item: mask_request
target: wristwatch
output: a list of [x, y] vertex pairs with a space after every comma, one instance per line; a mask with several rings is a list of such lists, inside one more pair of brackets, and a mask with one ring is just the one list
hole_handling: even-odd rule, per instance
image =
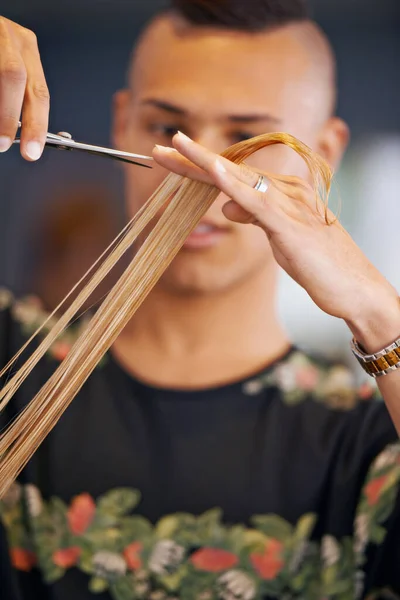
[[389, 374], [390, 372], [400, 368], [400, 338], [389, 346], [373, 354], [367, 354], [354, 338], [351, 343], [351, 350], [358, 361], [367, 374], [375, 378], [381, 376]]

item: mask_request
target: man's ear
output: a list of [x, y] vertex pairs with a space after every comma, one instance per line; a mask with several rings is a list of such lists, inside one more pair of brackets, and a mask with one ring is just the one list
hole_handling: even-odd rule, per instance
[[331, 117], [323, 126], [318, 137], [317, 144], [317, 150], [321, 156], [325, 159], [334, 171], [335, 171], [339, 168], [341, 161], [349, 142], [350, 134], [347, 124], [341, 119], [337, 117]]
[[113, 97], [112, 110], [112, 143], [115, 148], [121, 150], [128, 148], [126, 137], [128, 132], [129, 108], [129, 104], [131, 98], [129, 89], [124, 89], [116, 92]]

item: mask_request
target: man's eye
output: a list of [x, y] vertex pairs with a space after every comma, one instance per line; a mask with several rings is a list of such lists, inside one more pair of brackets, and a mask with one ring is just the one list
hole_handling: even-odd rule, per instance
[[245, 141], [254, 137], [254, 134], [253, 134], [249, 132], [242, 132], [238, 131], [240, 132], [233, 132], [230, 137], [231, 137], [232, 144], [238, 143], [244, 141]]
[[171, 138], [176, 134], [179, 129], [179, 126], [162, 124], [155, 124], [150, 126], [150, 132], [159, 137], [161, 136], [162, 137], [170, 139]]

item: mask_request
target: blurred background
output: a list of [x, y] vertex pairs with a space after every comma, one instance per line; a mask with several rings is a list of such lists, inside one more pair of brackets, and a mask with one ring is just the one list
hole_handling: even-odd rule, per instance
[[[331, 39], [338, 58], [340, 98], [339, 113], [351, 126], [352, 142], [334, 186], [342, 199], [342, 221], [369, 257], [399, 290], [400, 272], [398, 253], [398, 234], [400, 223], [400, 87], [399, 67], [400, 47], [400, 6], [398, 0], [313, 0], [314, 16]], [[84, 264], [93, 262], [124, 222], [121, 171], [112, 162], [84, 155], [47, 150], [39, 164], [24, 163], [16, 148], [0, 157], [0, 243], [1, 247], [0, 282], [19, 294], [34, 291], [41, 293], [50, 305], [55, 302], [62, 287], [72, 287]], [[158, 0], [56, 0], [2, 0], [1, 13], [36, 32], [52, 98], [50, 132], [69, 131], [78, 140], [101, 145], [109, 145], [110, 111], [112, 93], [124, 84], [125, 72], [132, 45], [144, 22], [165, 3]], [[279, 302], [281, 314], [294, 340], [306, 348], [334, 356], [342, 356], [343, 349], [348, 347], [349, 334], [344, 325], [320, 313], [304, 293], [282, 274]]]

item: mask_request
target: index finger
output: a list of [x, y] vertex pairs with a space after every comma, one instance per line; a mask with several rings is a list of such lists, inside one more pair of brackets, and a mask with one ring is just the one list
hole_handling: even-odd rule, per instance
[[26, 44], [23, 48], [22, 53], [27, 70], [27, 79], [23, 105], [21, 139], [21, 153], [27, 160], [36, 160], [42, 155], [46, 137], [48, 125], [50, 102], [50, 97], [40, 57], [36, 36], [33, 33], [31, 37], [27, 39]]
[[176, 150], [174, 148], [156, 145], [153, 150], [153, 154], [155, 161], [163, 167], [179, 175], [208, 184], [213, 184], [211, 177], [202, 169], [186, 158]]

